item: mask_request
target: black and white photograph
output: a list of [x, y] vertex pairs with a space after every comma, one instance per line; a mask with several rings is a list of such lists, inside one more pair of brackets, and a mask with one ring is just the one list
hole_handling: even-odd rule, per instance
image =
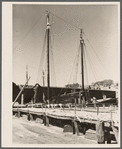
[[7, 147], [92, 147], [120, 147], [120, 3], [118, 2], [3, 2], [2, 5], [2, 86], [2, 146]]

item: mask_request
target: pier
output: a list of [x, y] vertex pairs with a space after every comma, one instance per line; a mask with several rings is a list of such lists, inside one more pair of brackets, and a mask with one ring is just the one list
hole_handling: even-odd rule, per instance
[[[59, 108], [55, 106], [50, 105], [42, 106], [41, 108], [29, 107], [23, 107], [22, 109], [21, 105], [13, 109], [13, 114], [15, 114], [15, 116], [19, 118], [23, 115], [27, 115], [27, 119], [30, 121], [33, 121], [40, 120], [41, 124], [43, 124], [48, 127], [50, 127], [50, 124], [56, 126], [57, 124], [57, 126], [62, 128], [62, 132], [65, 131], [69, 131], [69, 128], [72, 133], [73, 134], [77, 134], [77, 136], [80, 136], [81, 133], [87, 138], [94, 140], [98, 143], [102, 143], [103, 144], [107, 143], [111, 143], [111, 141], [118, 141], [119, 122], [118, 121], [118, 110], [115, 110], [115, 107], [111, 108], [105, 107], [106, 108], [101, 107], [100, 106], [98, 110], [98, 107], [94, 108], [92, 107], [88, 107], [84, 109], [82, 109], [78, 107], [63, 107], [63, 106]], [[103, 138], [101, 141], [100, 135], [102, 135], [103, 133]], [[67, 125], [67, 129], [66, 127]]]

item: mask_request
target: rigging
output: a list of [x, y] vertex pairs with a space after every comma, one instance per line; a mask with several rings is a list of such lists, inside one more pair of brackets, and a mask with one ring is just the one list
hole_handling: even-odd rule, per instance
[[106, 71], [110, 78], [110, 74], [109, 73], [102, 62], [97, 54], [94, 49], [92, 45], [84, 32], [82, 33], [85, 35], [86, 39], [90, 45], [93, 51], [94, 52], [101, 63], [103, 67]]
[[25, 38], [36, 25], [40, 20], [43, 16], [44, 14], [37, 20], [37, 21], [29, 30], [25, 35], [20, 41], [14, 48], [14, 53], [16, 50], [16, 49]]

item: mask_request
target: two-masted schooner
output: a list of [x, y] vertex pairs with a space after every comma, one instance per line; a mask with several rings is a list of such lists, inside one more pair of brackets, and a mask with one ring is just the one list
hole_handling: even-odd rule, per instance
[[[59, 94], [60, 90], [58, 93], [57, 91], [57, 96], [52, 96], [50, 82], [50, 57], [49, 53], [50, 49], [50, 31], [49, 12], [47, 12], [46, 17], [47, 23], [46, 27], [47, 43], [47, 87], [42, 87], [38, 84], [35, 85], [34, 104], [33, 106], [29, 108], [29, 106], [22, 108], [23, 107], [18, 108], [14, 107], [14, 105], [20, 95], [27, 84], [30, 78], [27, 81], [14, 101], [13, 106], [13, 113], [16, 113], [17, 116], [20, 117], [21, 113], [26, 113], [28, 116], [28, 120], [34, 119], [32, 118], [35, 117], [43, 118], [44, 125], [48, 125], [49, 127], [49, 119], [57, 119], [61, 122], [62, 120], [63, 122], [66, 120], [70, 121], [73, 125], [73, 130], [74, 128], [73, 134], [75, 134], [75, 132], [79, 133], [77, 122], [82, 128], [82, 122], [88, 124], [92, 125], [96, 125], [96, 132], [100, 134], [98, 134], [98, 139], [100, 135], [101, 136], [100, 141], [105, 142], [104, 138], [104, 132], [103, 127], [102, 127], [104, 122], [108, 124], [112, 123], [112, 128], [115, 134], [117, 142], [118, 140], [118, 126], [117, 126], [119, 123], [117, 117], [118, 112], [115, 109], [113, 113], [114, 120], [113, 121], [110, 115], [111, 114], [112, 116], [112, 111], [109, 115], [108, 109], [107, 108], [107, 113], [105, 109], [104, 108], [100, 115], [99, 112], [99, 106], [91, 111], [87, 111], [90, 110], [84, 111], [76, 110], [76, 107], [79, 105], [85, 106], [91, 104], [91, 99], [96, 98], [95, 102], [97, 103], [95, 104], [106, 103], [111, 104], [116, 104], [116, 93], [115, 91], [99, 90], [85, 89], [84, 84], [84, 60], [83, 56], [84, 50], [84, 46], [83, 31], [81, 28], [80, 33], [80, 37], [81, 57], [82, 82], [82, 86], [80, 89], [76, 89], [76, 91], [71, 90], [70, 88], [68, 93]], [[64, 108], [66, 103], [74, 105], [72, 106], [74, 107], [69, 109], [63, 110], [59, 107], [53, 108], [48, 108], [53, 104], [58, 106], [58, 105], [62, 104]], [[36, 98], [39, 98], [38, 102], [39, 102], [41, 106], [42, 107], [37, 109], [36, 105], [38, 103], [37, 102]], [[101, 135], [99, 132], [99, 127], [102, 133]], [[90, 129], [86, 126], [84, 128]], [[97, 127], [97, 123], [99, 124]], [[45, 99], [42, 98], [45, 97]]]
[[[45, 101], [49, 103], [53, 103], [57, 104], [61, 103], [63, 104], [68, 103], [72, 103], [76, 102], [77, 104], [81, 104], [84, 99], [84, 101], [85, 103], [90, 104], [94, 101], [97, 103], [112, 103], [116, 104], [117, 102], [116, 93], [115, 91], [107, 90], [101, 90], [89, 89], [85, 89], [84, 84], [84, 45], [85, 45], [83, 37], [83, 29], [80, 29], [80, 44], [81, 56], [80, 54], [81, 60], [81, 77], [82, 83], [81, 87], [74, 90], [75, 89], [69, 88], [67, 89], [63, 88], [63, 92], [61, 88], [59, 88], [51, 87], [50, 84], [50, 37], [50, 25], [51, 27], [50, 20], [50, 12], [47, 12], [46, 15], [46, 38], [47, 52], [46, 50], [47, 56], [46, 54], [47, 68], [47, 87], [43, 86], [41, 86], [37, 83], [33, 88], [34, 92], [35, 92], [33, 98], [32, 96], [34, 104], [37, 103], [42, 103]], [[52, 89], [57, 91], [55, 95], [52, 93]], [[20, 92], [19, 97], [21, 94]], [[26, 87], [26, 86], [27, 85], [23, 86]], [[17, 100], [16, 98], [15, 102]], [[25, 103], [27, 103], [26, 100]], [[27, 81], [28, 83], [28, 78]], [[27, 82], [26, 84], [28, 84]], [[43, 81], [44, 83], [44, 80]], [[67, 91], [69, 92], [66, 92]]]
[[47, 12], [46, 15], [47, 24], [46, 25], [47, 45], [47, 96], [45, 92], [42, 94], [45, 94], [46, 97], [50, 104], [51, 103], [74, 103], [76, 99], [77, 104], [78, 103], [81, 104], [81, 101], [84, 100], [86, 100], [83, 102], [91, 103], [91, 98], [95, 98], [97, 103], [116, 103], [116, 95], [115, 91], [105, 90], [97, 90], [87, 89], [87, 91], [84, 87], [84, 56], [83, 58], [84, 52], [84, 44], [83, 33], [83, 29], [80, 30], [80, 39], [81, 57], [81, 71], [82, 85], [80, 89], [77, 90], [79, 91], [74, 91], [69, 93], [61, 94], [60, 96], [60, 94], [54, 97], [53, 98], [50, 92], [50, 87], [51, 89], [50, 82], [50, 57], [49, 53], [50, 49], [50, 31], [49, 12]]

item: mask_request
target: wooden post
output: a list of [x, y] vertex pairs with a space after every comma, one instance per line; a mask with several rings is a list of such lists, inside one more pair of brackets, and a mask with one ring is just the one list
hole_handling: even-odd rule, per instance
[[94, 107], [96, 110], [96, 103], [94, 103]]
[[18, 111], [17, 116], [19, 119], [21, 116], [21, 115], [20, 111]]
[[103, 103], [103, 109], [105, 109], [105, 103]]
[[98, 121], [96, 125], [96, 132], [97, 142], [100, 144], [104, 144], [105, 143], [105, 139], [104, 128], [104, 122], [102, 122]]
[[28, 110], [28, 115], [29, 113], [29, 106], [27, 106]]
[[112, 125], [112, 128], [117, 142], [118, 144], [119, 140], [118, 136], [119, 134], [119, 130]]
[[[111, 142], [111, 138], [110, 131], [108, 129], [105, 134], [106, 135], [105, 138], [105, 145], [107, 143], [108, 144], [112, 143]], [[108, 142], [106, 142], [106, 141], [107, 141]]]
[[49, 126], [49, 119], [46, 114], [46, 106], [45, 104], [45, 108], [44, 119], [44, 124], [45, 126]]
[[74, 120], [75, 132], [77, 132], [78, 137], [79, 135], [79, 131], [77, 122]]
[[44, 115], [44, 119], [43, 122], [44, 120], [44, 125], [47, 126], [49, 126], [49, 119], [46, 115], [45, 113]]
[[[114, 129], [113, 126], [112, 113], [112, 106], [110, 104], [110, 117], [111, 121], [110, 126], [111, 124], [112, 129]], [[111, 136], [109, 130], [107, 133], [108, 138], [107, 136], [107, 144], [110, 144], [111, 142]], [[114, 131], [113, 130], [113, 132], [114, 132]]]
[[44, 124], [46, 127], [46, 114], [42, 115], [45, 117], [43, 117], [44, 119]]
[[75, 127], [75, 123], [76, 113], [76, 98], [75, 101], [74, 104], [75, 102], [74, 113], [74, 120], [73, 118], [72, 123], [73, 133], [74, 135], [76, 131]]
[[111, 127], [113, 122], [112, 117], [112, 111], [110, 109], [110, 113], [111, 125]]
[[33, 117], [32, 114], [29, 113], [27, 116], [27, 118], [29, 121], [33, 121]]
[[46, 115], [45, 117], [46, 121], [46, 126], [49, 126], [49, 119]]
[[76, 116], [76, 100], [75, 98], [75, 102], [74, 113], [74, 120]]
[[45, 106], [45, 115], [46, 113], [46, 104]]
[[81, 104], [81, 90], [79, 93], [78, 104]]
[[72, 124], [73, 134], [74, 136], [75, 132], [74, 120], [72, 120]]
[[74, 120], [72, 121], [73, 133], [74, 135], [75, 133], [76, 131], [78, 136], [79, 136], [79, 131], [78, 126], [76, 120], [76, 100], [75, 98], [75, 102], [74, 113]]
[[99, 104], [97, 107], [97, 115], [99, 115]]

